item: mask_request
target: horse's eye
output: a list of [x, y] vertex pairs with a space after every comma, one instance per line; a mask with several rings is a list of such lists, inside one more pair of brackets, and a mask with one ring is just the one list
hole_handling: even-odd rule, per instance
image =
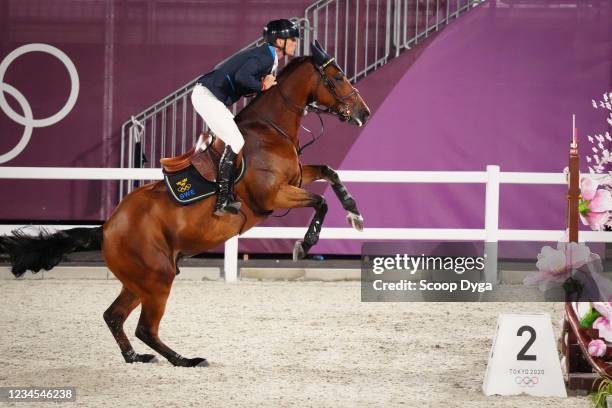
[[338, 81], [342, 81], [344, 77], [342, 74], [338, 74], [333, 78]]

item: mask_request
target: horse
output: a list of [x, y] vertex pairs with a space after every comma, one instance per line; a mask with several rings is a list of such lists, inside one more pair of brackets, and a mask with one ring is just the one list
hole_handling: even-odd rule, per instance
[[312, 207], [314, 214], [303, 240], [295, 243], [293, 254], [295, 259], [302, 259], [316, 243], [328, 208], [324, 197], [305, 190], [302, 185], [320, 179], [329, 182], [347, 214], [347, 220], [357, 230], [363, 229], [363, 219], [354, 200], [333, 169], [326, 165], [301, 165], [298, 153], [298, 130], [306, 109], [318, 109], [334, 115], [343, 121], [360, 126], [366, 122], [370, 114], [369, 108], [335, 61], [317, 42], [311, 45], [312, 56], [297, 57], [290, 61], [278, 75], [277, 85], [255, 97], [236, 117], [236, 122], [245, 138], [242, 159], [246, 160], [246, 174], [236, 185], [236, 194], [242, 203], [239, 215], [214, 216], [214, 200], [206, 199], [183, 207], [171, 199], [165, 184], [161, 181], [142, 186], [124, 197], [106, 222], [98, 228], [75, 228], [51, 233], [44, 231], [33, 237], [18, 230], [0, 240], [1, 249], [9, 254], [13, 274], [17, 277], [29, 270], [51, 269], [60, 262], [64, 254], [77, 250], [100, 248], [106, 265], [122, 284], [121, 292], [104, 313], [103, 317], [127, 363], [158, 361], [154, 355], [135, 352], [123, 329], [124, 322], [138, 305], [142, 305], [135, 336], [174, 365], [186, 367], [208, 366], [206, 358], [185, 358], [160, 341], [159, 329], [173, 281], [178, 271], [177, 262], [180, 258], [200, 254], [249, 229], [267, 217], [276, 209]]

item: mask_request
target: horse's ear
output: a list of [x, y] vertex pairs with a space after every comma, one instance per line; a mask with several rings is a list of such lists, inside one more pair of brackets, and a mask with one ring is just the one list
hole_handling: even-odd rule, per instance
[[317, 40], [315, 40], [311, 45], [311, 52], [314, 61], [317, 66], [324, 66], [328, 64], [333, 58], [329, 56]]

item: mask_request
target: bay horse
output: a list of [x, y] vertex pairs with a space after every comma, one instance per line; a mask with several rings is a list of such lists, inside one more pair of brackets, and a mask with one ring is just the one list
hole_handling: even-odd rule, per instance
[[312, 56], [294, 58], [279, 74], [276, 86], [254, 98], [235, 118], [245, 139], [244, 154], [247, 169], [244, 177], [236, 186], [236, 193], [242, 203], [239, 215], [213, 216], [214, 201], [209, 198], [183, 207], [172, 200], [163, 181], [142, 186], [125, 197], [108, 220], [99, 228], [77, 228], [51, 233], [43, 231], [37, 236], [29, 236], [18, 230], [0, 240], [3, 251], [9, 254], [14, 276], [20, 276], [27, 270], [51, 269], [61, 261], [64, 254], [77, 250], [100, 248], [107, 266], [123, 285], [120, 294], [105, 312], [103, 316], [127, 363], [156, 361], [155, 355], [135, 353], [123, 329], [124, 321], [138, 305], [142, 305], [135, 336], [174, 365], [188, 367], [209, 365], [205, 358], [185, 358], [164, 344], [158, 336], [159, 327], [177, 270], [177, 259], [200, 254], [249, 229], [264, 219], [275, 209], [311, 207], [316, 211], [303, 240], [297, 241], [294, 248], [294, 259], [304, 258], [311, 247], [317, 243], [327, 208], [325, 198], [300, 187], [319, 178], [329, 182], [348, 215], [349, 224], [360, 231], [363, 227], [363, 220], [355, 201], [334, 171], [326, 165], [301, 165], [298, 155], [298, 130], [306, 108], [314, 103], [326, 106], [328, 112], [349, 123], [363, 125], [367, 120], [371, 111], [335, 61], [316, 42], [311, 45]]

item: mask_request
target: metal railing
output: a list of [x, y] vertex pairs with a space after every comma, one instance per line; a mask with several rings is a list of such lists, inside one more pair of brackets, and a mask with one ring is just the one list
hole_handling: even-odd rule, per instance
[[454, 18], [458, 18], [460, 14], [483, 2], [483, 0], [395, 0], [395, 6], [393, 39], [393, 43], [397, 57], [402, 49], [409, 49], [420, 41], [447, 24]]
[[386, 63], [390, 55], [393, 20], [394, 1], [366, 0], [328, 0], [318, 2], [307, 8], [305, 14], [306, 20], [310, 22], [311, 30], [304, 35], [304, 43], [308, 44], [314, 40], [318, 40], [330, 55], [334, 56], [351, 82], [355, 82], [369, 72]]
[[[409, 48], [470, 8], [485, 0], [321, 0], [306, 9], [305, 16], [292, 18], [300, 27], [304, 35], [304, 40], [299, 42], [295, 55], [308, 55], [310, 42], [318, 39], [331, 55], [335, 56], [351, 81], [355, 82], [399, 54], [401, 50]], [[189, 82], [124, 123], [121, 128], [120, 167], [125, 168], [156, 167], [161, 158], [182, 154], [193, 146], [199, 133], [206, 129], [206, 125], [193, 108], [190, 99], [190, 94], [196, 82], [196, 77]], [[121, 181], [119, 191], [120, 199], [144, 181]], [[232, 107], [234, 114], [250, 101], [244, 98]], [[242, 49], [260, 45], [264, 40], [259, 38]], [[281, 63], [286, 63], [286, 58]]]

